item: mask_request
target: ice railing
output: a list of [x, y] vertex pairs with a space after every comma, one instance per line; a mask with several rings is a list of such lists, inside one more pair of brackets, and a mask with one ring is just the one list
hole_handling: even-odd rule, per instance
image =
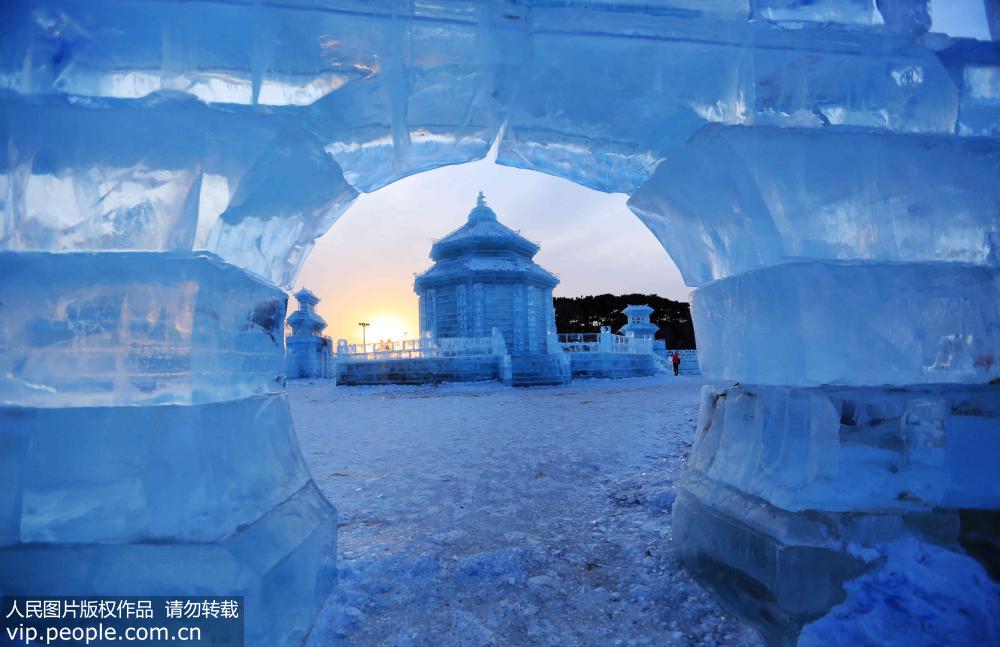
[[653, 354], [653, 340], [639, 337], [619, 335], [611, 333], [609, 327], [602, 327], [602, 333], [563, 333], [558, 335], [559, 344], [566, 353], [597, 352], [631, 353], [636, 354]]
[[486, 356], [503, 356], [507, 354], [506, 345], [502, 336], [495, 328], [492, 335], [483, 337], [466, 337], [436, 338], [431, 336], [410, 340], [393, 341], [389, 340], [368, 344], [347, 344], [345, 340], [338, 340], [337, 348], [335, 357], [337, 361], [358, 362], [394, 359], [411, 359]]

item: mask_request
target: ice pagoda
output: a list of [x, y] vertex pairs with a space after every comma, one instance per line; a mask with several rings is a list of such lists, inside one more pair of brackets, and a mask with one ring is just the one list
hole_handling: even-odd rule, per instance
[[460, 337], [483, 337], [496, 327], [504, 338], [511, 360], [514, 385], [564, 383], [569, 380], [569, 365], [555, 337], [555, 323], [552, 292], [559, 280], [532, 260], [541, 247], [500, 223], [481, 191], [466, 223], [432, 245], [430, 256], [435, 265], [415, 278], [414, 289], [419, 298], [420, 333], [437, 338]]
[[659, 326], [649, 321], [654, 309], [647, 305], [630, 305], [621, 311], [627, 318], [627, 323], [619, 329], [618, 334], [652, 340], [654, 353], [665, 357], [667, 353], [665, 340], [655, 340], [655, 334], [659, 330]]
[[331, 369], [331, 339], [322, 334], [327, 324], [323, 318], [315, 312], [315, 307], [320, 301], [316, 295], [304, 288], [294, 294], [300, 308], [287, 318], [293, 333], [286, 338], [287, 373], [289, 378], [310, 377], [329, 377]]
[[650, 317], [654, 309], [646, 305], [629, 305], [621, 311], [627, 318], [627, 323], [619, 329], [619, 334], [628, 336], [633, 335], [637, 337], [653, 339], [660, 327], [650, 321]]

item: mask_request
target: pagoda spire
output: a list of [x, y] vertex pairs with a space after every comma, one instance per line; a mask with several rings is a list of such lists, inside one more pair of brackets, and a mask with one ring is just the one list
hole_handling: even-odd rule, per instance
[[486, 201], [484, 194], [481, 189], [478, 194], [477, 201], [477, 207], [483, 207], [487, 206]]

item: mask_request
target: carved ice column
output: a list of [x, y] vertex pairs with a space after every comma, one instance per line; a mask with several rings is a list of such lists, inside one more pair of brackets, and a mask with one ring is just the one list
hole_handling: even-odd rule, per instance
[[700, 285], [692, 300], [702, 371], [740, 384], [703, 391], [696, 441], [674, 510], [674, 532], [684, 561], [743, 613], [756, 618], [775, 641], [794, 637], [804, 623], [826, 612], [843, 598], [841, 584], [866, 568], [847, 545], [869, 546], [911, 533], [944, 545], [964, 544], [973, 554], [985, 558], [968, 539], [976, 521], [1000, 510], [994, 469], [1000, 460], [1000, 291], [997, 242], [1000, 229], [1000, 145], [994, 140], [849, 131], [705, 126], [633, 196], [629, 204], [666, 244], [690, 285]]
[[[300, 644], [335, 581], [335, 510], [314, 485], [297, 445], [286, 398], [283, 335], [286, 294], [275, 286], [290, 283], [314, 237], [324, 231], [356, 195], [314, 137], [283, 125], [280, 149], [269, 149], [277, 134], [260, 114], [219, 115], [198, 103], [162, 101], [148, 107], [51, 105], [10, 99], [0, 107], [8, 141], [7, 196], [0, 222], [0, 496], [0, 591], [9, 595], [207, 595], [244, 596], [247, 645]], [[267, 187], [295, 183], [300, 191], [290, 199], [274, 203]], [[209, 245], [215, 253], [190, 250]]]

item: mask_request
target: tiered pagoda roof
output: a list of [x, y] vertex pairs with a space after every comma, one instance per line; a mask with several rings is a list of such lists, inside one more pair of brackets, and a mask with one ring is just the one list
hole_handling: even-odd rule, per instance
[[428, 270], [417, 277], [414, 287], [418, 292], [426, 288], [464, 278], [482, 279], [514, 279], [551, 288], [559, 283], [558, 279], [531, 260], [539, 250], [539, 246], [499, 222], [495, 213], [486, 203], [484, 196], [480, 191], [476, 207], [472, 209], [465, 224], [434, 243], [430, 255], [435, 264]]

